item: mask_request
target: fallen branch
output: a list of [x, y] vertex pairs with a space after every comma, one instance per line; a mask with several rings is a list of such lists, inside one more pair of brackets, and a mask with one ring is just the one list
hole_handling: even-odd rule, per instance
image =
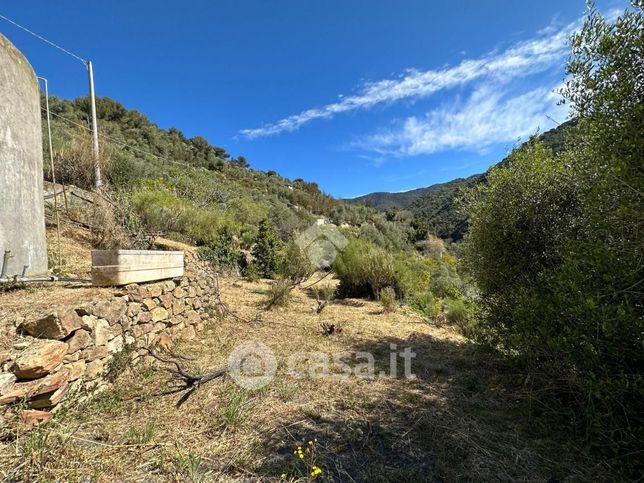
[[176, 404], [177, 409], [181, 407], [195, 391], [205, 384], [213, 380], [224, 376], [228, 371], [228, 367], [223, 367], [207, 373], [194, 375], [187, 372], [179, 363], [176, 359], [170, 359], [162, 357], [153, 350], [148, 348], [149, 354], [158, 361], [166, 365], [164, 369], [171, 374], [170, 380], [168, 384], [171, 388], [167, 391], [155, 395], [162, 396], [181, 393], [185, 393], [179, 399]]

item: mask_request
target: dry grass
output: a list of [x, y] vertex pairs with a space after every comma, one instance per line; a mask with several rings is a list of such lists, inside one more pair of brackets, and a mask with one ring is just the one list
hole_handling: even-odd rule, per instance
[[[82, 477], [97, 481], [277, 481], [283, 472], [295, 481], [300, 470], [294, 450], [317, 437], [314, 453], [308, 454], [322, 470], [319, 481], [545, 481], [549, 478], [598, 481], [615, 479], [606, 468], [588, 460], [551, 428], [542, 432], [536, 420], [528, 420], [514, 394], [504, 391], [497, 364], [477, 351], [454, 331], [429, 325], [404, 308], [385, 315], [377, 302], [343, 299], [329, 304], [321, 316], [314, 313], [314, 296], [298, 288], [293, 291], [290, 306], [261, 313], [261, 323], [213, 320], [200, 339], [178, 346], [177, 351], [194, 359], [188, 363], [196, 372], [226, 364], [228, 354], [239, 344], [253, 339], [271, 347], [279, 363], [276, 378], [267, 386], [256, 391], [241, 389], [229, 378], [212, 382], [192, 396], [180, 410], [175, 409], [176, 396], [154, 397], [168, 379], [165, 373], [143, 365], [123, 374], [111, 388], [88, 403], [73, 404], [46, 427], [31, 433], [18, 429], [8, 432], [0, 443], [0, 467], [18, 479], [46, 481], [79, 481]], [[415, 379], [383, 377], [372, 380], [350, 380], [296, 378], [286, 372], [287, 356], [298, 351], [320, 351], [326, 353], [368, 351], [375, 356], [377, 371], [389, 369], [390, 344], [411, 347], [418, 354], [412, 365]], [[222, 299], [239, 315], [251, 321], [265, 304], [266, 281], [254, 283], [228, 278], [221, 283]], [[343, 332], [329, 337], [321, 335], [320, 323], [325, 320], [343, 326]]]

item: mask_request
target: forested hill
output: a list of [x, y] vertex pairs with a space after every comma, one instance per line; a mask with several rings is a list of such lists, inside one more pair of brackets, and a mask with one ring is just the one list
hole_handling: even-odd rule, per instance
[[[467, 216], [460, 213], [456, 204], [456, 199], [463, 188], [473, 186], [486, 180], [486, 172], [465, 178], [459, 178], [451, 181], [400, 193], [377, 192], [352, 199], [345, 200], [349, 205], [360, 204], [382, 211], [393, 209], [409, 210], [416, 219], [426, 225], [432, 233], [444, 239], [460, 240], [467, 227]], [[540, 135], [539, 139], [556, 153], [564, 149], [564, 137], [566, 129], [571, 125], [572, 121], [568, 121], [551, 130]], [[507, 161], [507, 156], [497, 164], [502, 165]]]

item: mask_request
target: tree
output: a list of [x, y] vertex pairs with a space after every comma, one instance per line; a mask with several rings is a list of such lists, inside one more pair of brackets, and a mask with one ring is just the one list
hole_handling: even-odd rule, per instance
[[[487, 183], [470, 191], [466, 197], [472, 216], [464, 252], [466, 264], [480, 287], [483, 314], [478, 337], [521, 358], [543, 397], [555, 397], [557, 413], [580, 424], [594, 446], [613, 456], [633, 452], [642, 440], [644, 424], [644, 324], [643, 301], [644, 219], [642, 213], [644, 186], [644, 114], [644, 47], [642, 2], [638, 1], [611, 25], [591, 7], [581, 31], [572, 37], [568, 73], [572, 76], [563, 93], [578, 120], [564, 152], [556, 156], [534, 141], [514, 152], [505, 166], [492, 170]], [[629, 470], [636, 473], [642, 469], [635, 464]]]
[[252, 250], [255, 264], [261, 277], [268, 278], [273, 278], [278, 269], [279, 261], [278, 251], [279, 249], [279, 240], [268, 220], [265, 219], [260, 222], [257, 235]]

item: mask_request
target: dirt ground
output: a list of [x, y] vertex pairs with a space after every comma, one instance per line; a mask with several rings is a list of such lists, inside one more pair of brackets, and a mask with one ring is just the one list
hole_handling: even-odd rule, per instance
[[[262, 311], [270, 281], [252, 283], [232, 277], [221, 281], [222, 300], [240, 317], [213, 318], [196, 340], [176, 345], [173, 352], [189, 358], [181, 363], [193, 373], [201, 373], [226, 365], [231, 352], [252, 340], [269, 347], [277, 362], [276, 375], [264, 388], [241, 388], [230, 376], [213, 380], [195, 392], [181, 408], [174, 407], [180, 395], [157, 395], [167, 389], [168, 373], [156, 366], [144, 364], [124, 370], [112, 387], [89, 401], [73, 401], [46, 426], [34, 431], [4, 428], [0, 433], [0, 468], [6, 477], [31, 481], [401, 481], [581, 481], [613, 479], [611, 469], [590, 460], [555, 428], [531, 415], [519, 391], [506, 388], [518, 386], [499, 363], [448, 327], [436, 327], [403, 308], [387, 314], [377, 302], [350, 299], [334, 301], [318, 315], [313, 309], [316, 301], [309, 290], [295, 289], [289, 307]], [[344, 359], [354, 371], [367, 359], [355, 355], [366, 351], [374, 356], [376, 378], [340, 377], [344, 369], [330, 361], [328, 376], [301, 377], [304, 370], [322, 369], [304, 361], [290, 364], [298, 373], [289, 372], [289, 357], [303, 351], [333, 355], [347, 351]], [[409, 346], [417, 356], [411, 360], [412, 378], [389, 376], [392, 343], [399, 354]], [[326, 337], [319, 326], [324, 322], [336, 324], [342, 331]], [[398, 369], [402, 372], [404, 360], [396, 355]]]

